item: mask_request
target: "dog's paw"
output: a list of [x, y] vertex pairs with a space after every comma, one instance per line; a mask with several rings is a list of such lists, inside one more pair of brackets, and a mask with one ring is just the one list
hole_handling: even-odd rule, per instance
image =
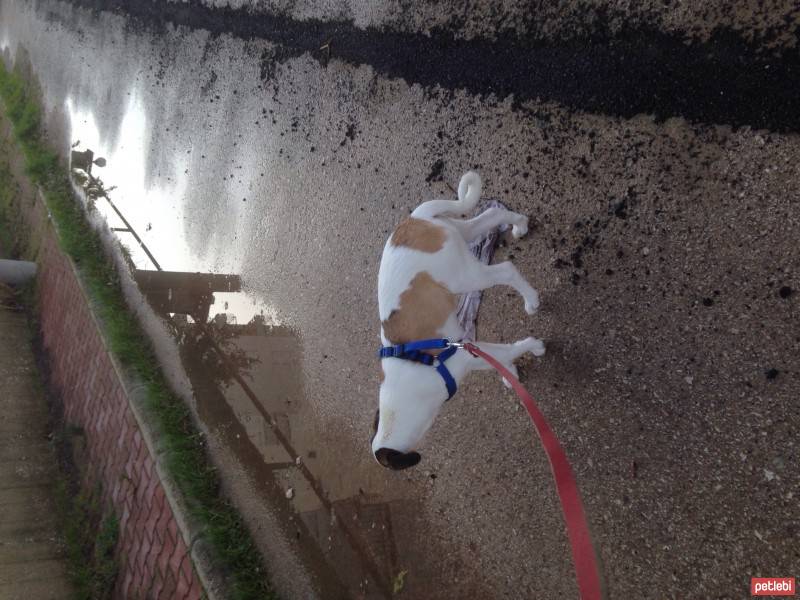
[[528, 219], [526, 216], [520, 223], [513, 225], [512, 230], [512, 236], [517, 239], [524, 237], [528, 232]]
[[538, 293], [534, 291], [533, 294], [525, 298], [525, 310], [527, 314], [532, 315], [536, 313], [540, 305]]
[[539, 357], [544, 355], [546, 351], [545, 345], [542, 340], [534, 338], [530, 338], [530, 352], [535, 356]]
[[524, 348], [526, 352], [530, 352], [535, 356], [541, 356], [545, 354], [545, 346], [542, 340], [533, 337], [529, 337], [516, 343], [519, 344]]

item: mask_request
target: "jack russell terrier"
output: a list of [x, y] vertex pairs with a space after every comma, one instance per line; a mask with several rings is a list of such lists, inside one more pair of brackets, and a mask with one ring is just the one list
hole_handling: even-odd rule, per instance
[[[470, 371], [492, 367], [484, 361], [447, 340], [461, 341], [464, 331], [457, 318], [458, 295], [499, 285], [510, 285], [522, 295], [527, 314], [534, 314], [539, 306], [538, 293], [520, 274], [510, 261], [485, 266], [469, 251], [468, 242], [482, 237], [500, 225], [512, 225], [512, 235], [518, 239], [527, 233], [528, 217], [500, 208], [491, 208], [474, 218], [466, 220], [455, 217], [472, 211], [480, 199], [481, 179], [475, 172], [466, 172], [458, 185], [458, 200], [434, 200], [422, 203], [395, 230], [385, 245], [379, 270], [378, 290], [382, 348], [379, 354], [382, 360], [382, 375], [371, 450], [381, 465], [397, 470], [415, 466], [422, 458], [415, 450], [444, 404], [455, 393], [458, 384]], [[512, 344], [475, 343], [517, 375], [512, 361], [528, 352], [540, 357], [546, 350], [541, 340], [529, 337]]]

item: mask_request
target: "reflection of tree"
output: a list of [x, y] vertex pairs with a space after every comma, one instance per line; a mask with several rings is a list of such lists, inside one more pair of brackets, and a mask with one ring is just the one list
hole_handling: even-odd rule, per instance
[[[200, 361], [210, 377], [215, 383], [228, 386], [237, 372], [241, 376], [250, 377], [250, 371], [254, 365], [260, 364], [260, 359], [247, 353], [238, 346], [235, 340], [242, 335], [254, 334], [260, 318], [263, 325], [263, 317], [257, 316], [248, 325], [242, 326], [228, 323], [223, 319], [216, 318], [207, 324], [188, 323], [184, 315], [175, 315], [168, 320], [181, 352], [190, 352]], [[213, 345], [211, 337], [224, 354], [224, 359]]]
[[[248, 376], [253, 365], [260, 362], [258, 358], [250, 355], [235, 342], [239, 336], [264, 335], [264, 318], [258, 315], [247, 325], [237, 325], [233, 315], [218, 314], [209, 322], [209, 310], [215, 302], [214, 292], [232, 293], [241, 291], [241, 281], [239, 275], [141, 270], [136, 270], [133, 276], [151, 307], [166, 321], [182, 350], [198, 356], [216, 383], [229, 385], [235, 375]], [[193, 323], [188, 322], [187, 315], [192, 317]]]
[[[223, 388], [219, 383], [221, 374], [208, 368], [209, 355], [216, 353], [207, 334], [203, 333], [201, 326], [188, 322], [184, 315], [176, 315], [166, 321], [178, 340], [181, 361], [191, 382], [195, 397], [198, 417], [205, 423], [216, 440], [233, 453], [250, 482], [255, 492], [269, 507], [270, 512], [274, 513], [279, 524], [285, 527], [284, 534], [299, 541], [294, 547], [299, 560], [313, 569], [313, 576], [320, 584], [329, 598], [350, 598], [336, 572], [328, 566], [319, 546], [309, 542], [313, 539], [303, 520], [298, 518], [285, 498], [285, 488], [275, 480], [275, 469], [286, 469], [286, 464], [277, 465], [268, 463], [250, 435], [241, 417], [226, 398], [232, 388]], [[262, 322], [263, 318], [257, 317], [245, 329]], [[216, 364], [217, 360], [211, 358], [211, 364]], [[296, 468], [292, 461], [291, 467]]]
[[[168, 318], [196, 396], [200, 416], [209, 426], [216, 425], [218, 433], [233, 450], [244, 467], [258, 472], [257, 479], [260, 485], [275, 484], [273, 477], [279, 478], [280, 504], [286, 507], [284, 495], [287, 480], [296, 489], [292, 505], [296, 512], [290, 521], [298, 527], [297, 539], [315, 543], [313, 553], [319, 552], [334, 567], [337, 579], [335, 587], [346, 586], [348, 593], [337, 594], [329, 593], [327, 597], [389, 598], [392, 579], [399, 569], [390, 505], [384, 502], [360, 496], [332, 500], [318, 477], [300, 457], [307, 456], [302, 435], [292, 443], [292, 427], [298, 425], [302, 414], [288, 407], [290, 399], [302, 398], [302, 382], [295, 379], [300, 374], [293, 368], [301, 359], [299, 341], [290, 328], [278, 325], [267, 325], [263, 316], [257, 316], [245, 325], [232, 324], [230, 316], [220, 313], [206, 323], [190, 323], [186, 316], [177, 314]], [[255, 364], [261, 365], [253, 378], [249, 374]], [[254, 348], [251, 354], [242, 348]], [[302, 543], [306, 550], [311, 551], [307, 543]]]

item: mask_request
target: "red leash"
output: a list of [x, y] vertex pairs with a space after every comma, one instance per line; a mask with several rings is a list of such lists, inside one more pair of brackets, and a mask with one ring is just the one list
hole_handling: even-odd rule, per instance
[[465, 343], [463, 347], [474, 356], [483, 358], [499, 372], [510, 383], [525, 407], [537, 431], [551, 466], [567, 527], [575, 567], [581, 600], [601, 600], [602, 596], [598, 566], [591, 542], [589, 530], [574, 475], [566, 455], [546, 420], [532, 398], [518, 380], [503, 365], [471, 343]]

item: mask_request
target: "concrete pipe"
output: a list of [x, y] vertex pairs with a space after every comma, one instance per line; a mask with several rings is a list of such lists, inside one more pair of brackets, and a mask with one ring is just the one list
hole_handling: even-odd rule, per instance
[[15, 285], [20, 285], [26, 283], [36, 275], [37, 266], [34, 262], [10, 260], [0, 259], [0, 283]]

